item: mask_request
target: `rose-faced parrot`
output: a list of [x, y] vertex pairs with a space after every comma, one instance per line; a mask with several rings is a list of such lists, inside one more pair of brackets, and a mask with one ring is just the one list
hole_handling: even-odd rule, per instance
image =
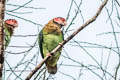
[[[51, 52], [54, 48], [57, 48], [55, 47], [61, 43], [59, 42], [62, 42], [64, 38], [64, 36], [61, 30], [62, 26], [65, 26], [66, 24], [66, 20], [64, 18], [60, 17], [57, 17], [53, 19], [48, 22], [48, 24], [46, 24], [44, 28], [40, 31], [38, 39], [39, 37], [39, 40], [38, 41], [40, 50], [42, 57], [42, 58], [46, 57], [50, 51]], [[60, 56], [61, 52], [61, 50], [58, 51], [45, 62], [46, 63], [46, 67], [47, 67], [49, 73], [51, 74], [55, 74], [57, 71], [57, 62]]]
[[6, 21], [5, 19], [4, 26], [4, 35], [5, 33], [4, 40], [5, 38], [4, 42], [5, 48], [5, 50], [10, 42], [12, 36], [14, 32], [14, 30], [17, 26], [18, 28], [18, 22], [14, 19], [7, 19]]

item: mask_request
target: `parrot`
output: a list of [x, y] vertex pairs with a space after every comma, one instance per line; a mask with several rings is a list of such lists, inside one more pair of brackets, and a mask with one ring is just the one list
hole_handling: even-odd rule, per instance
[[[62, 31], [61, 28], [67, 24], [65, 19], [62, 17], [57, 17], [55, 18], [54, 18], [48, 22], [48, 25], [47, 23], [40, 32], [38, 36], [38, 42], [40, 50], [40, 51], [42, 58], [44, 58], [49, 55], [52, 55], [50, 54], [49, 54], [53, 49], [57, 47], [60, 43], [61, 42], [64, 40], [64, 36]], [[48, 73], [52, 74], [56, 74], [57, 70], [57, 63], [61, 54], [61, 51], [62, 49], [58, 51], [53, 55], [45, 62], [47, 70], [48, 70]]]
[[14, 30], [17, 26], [18, 28], [18, 22], [14, 19], [7, 19], [6, 21], [5, 19], [3, 26], [4, 24], [3, 28], [4, 26], [4, 32], [5, 36], [4, 37], [4, 41], [5, 49], [6, 49], [10, 42], [12, 36], [14, 32]]

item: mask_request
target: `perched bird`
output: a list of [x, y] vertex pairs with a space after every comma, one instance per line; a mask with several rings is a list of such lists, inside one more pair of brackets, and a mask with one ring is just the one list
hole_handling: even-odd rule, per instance
[[[44, 28], [40, 31], [38, 39], [39, 37], [39, 40], [38, 40], [40, 51], [43, 59], [45, 57], [50, 54], [47, 53], [51, 52], [54, 48], [57, 48], [55, 47], [61, 43], [59, 42], [62, 42], [64, 38], [64, 36], [61, 30], [62, 26], [65, 26], [66, 24], [66, 20], [64, 18], [60, 17], [57, 17], [48, 22], [48, 24], [46, 24]], [[60, 56], [61, 52], [61, 50], [58, 51], [45, 62], [46, 63], [46, 67], [47, 67], [49, 73], [51, 74], [55, 74], [57, 71], [57, 62]]]
[[10, 42], [12, 36], [14, 32], [14, 30], [17, 26], [18, 28], [18, 22], [14, 19], [7, 19], [6, 21], [5, 19], [4, 26], [4, 30], [5, 36], [4, 37], [5, 41], [4, 39], [5, 50]]

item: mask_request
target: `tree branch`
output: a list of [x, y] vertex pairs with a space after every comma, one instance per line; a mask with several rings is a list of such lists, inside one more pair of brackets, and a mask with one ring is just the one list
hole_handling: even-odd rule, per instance
[[3, 47], [4, 43], [4, 35], [3, 22], [4, 18], [5, 4], [5, 0], [0, 0], [0, 35], [1, 33], [0, 38], [0, 80], [2, 80], [2, 72], [4, 60], [4, 45]]
[[[109, 0], [104, 0], [104, 1], [100, 6], [98, 10], [94, 16], [92, 18], [85, 22], [86, 23], [81, 26], [67, 38], [67, 39], [60, 43], [60, 45], [59, 45], [51, 52], [49, 53], [51, 54], [55, 54], [58, 50], [62, 48], [63, 44], [64, 45], [69, 41], [77, 34], [91, 23], [96, 20], [96, 19], [101, 12], [103, 8], [106, 4], [108, 1]], [[36, 66], [34, 70], [29, 74], [25, 80], [30, 80], [33, 75], [39, 70], [48, 58], [50, 58], [50, 56], [46, 56], [40, 63], [38, 66]]]

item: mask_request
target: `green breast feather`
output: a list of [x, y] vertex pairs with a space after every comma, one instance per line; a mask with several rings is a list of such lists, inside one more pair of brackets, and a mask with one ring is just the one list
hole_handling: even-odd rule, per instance
[[[39, 41], [40, 51], [43, 58], [47, 55], [47, 53], [51, 52], [51, 51], [58, 46], [56, 45], [60, 45], [58, 44], [63, 41], [63, 36], [62, 32], [59, 34], [47, 34], [42, 31], [41, 32], [39, 35]], [[55, 66], [56, 65], [58, 60], [61, 53], [61, 51], [58, 51], [55, 55], [50, 58], [48, 62], [48, 65]]]

